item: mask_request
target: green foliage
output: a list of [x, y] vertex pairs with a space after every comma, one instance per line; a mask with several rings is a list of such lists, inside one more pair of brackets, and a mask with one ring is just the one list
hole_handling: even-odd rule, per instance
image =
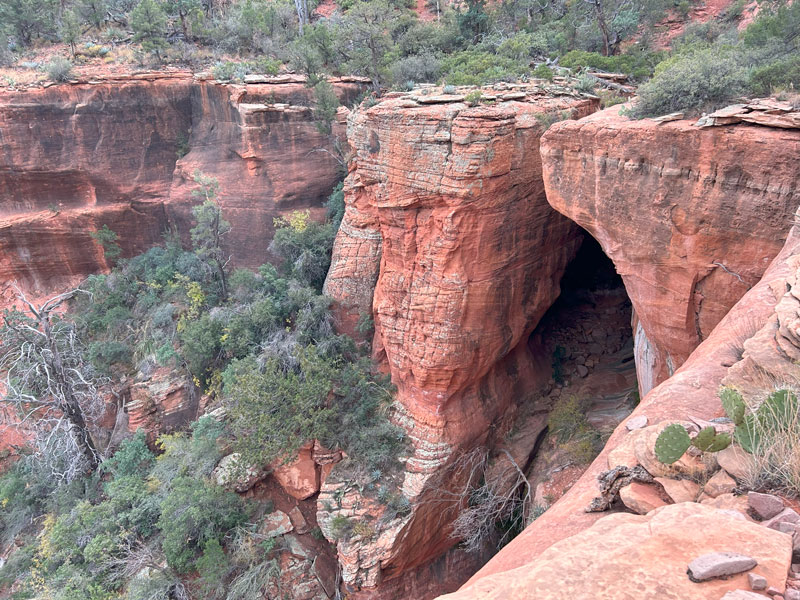
[[467, 104], [471, 106], [475, 106], [479, 104], [483, 98], [482, 94], [480, 90], [473, 90], [465, 95], [464, 100]]
[[328, 81], [323, 79], [316, 84], [313, 89], [315, 101], [314, 114], [315, 124], [319, 132], [325, 135], [330, 135], [339, 104], [338, 98], [333, 87]]
[[726, 387], [721, 389], [719, 394], [723, 408], [727, 415], [736, 426], [741, 425], [745, 415], [746, 406], [743, 397], [735, 388]]
[[331, 193], [325, 205], [327, 210], [327, 215], [332, 227], [337, 232], [344, 216], [345, 208], [344, 194], [343, 187], [343, 183], [339, 183]]
[[76, 46], [81, 36], [81, 26], [78, 17], [74, 11], [68, 11], [63, 15], [60, 31], [61, 41], [70, 46], [71, 52], [74, 58]]
[[554, 77], [554, 71], [544, 63], [540, 63], [532, 72], [532, 76], [540, 79], [544, 79], [548, 81], [552, 81]]
[[321, 224], [310, 220], [307, 213], [298, 211], [290, 215], [289, 219], [275, 219], [276, 229], [270, 249], [281, 262], [281, 267], [286, 276], [320, 291], [330, 264], [332, 246], [336, 231], [330, 223]]
[[1, 0], [0, 5], [0, 24], [6, 26], [19, 43], [26, 46], [31, 44], [35, 38], [55, 33], [55, 16], [58, 12], [57, 3], [53, 0]]
[[50, 80], [56, 82], [64, 82], [69, 80], [72, 76], [72, 63], [66, 59], [61, 57], [57, 57], [45, 65], [45, 69]]
[[699, 431], [694, 438], [690, 438], [685, 428], [679, 424], [670, 424], [659, 435], [655, 444], [654, 451], [658, 460], [665, 464], [671, 464], [680, 459], [689, 447], [693, 446], [703, 452], [718, 452], [728, 447], [732, 441], [727, 433], [717, 433], [713, 426], [706, 427]]
[[169, 565], [180, 573], [186, 573], [195, 568], [198, 551], [214, 540], [218, 542], [221, 535], [244, 521], [245, 517], [241, 501], [237, 495], [190, 476], [176, 478], [172, 483], [172, 489], [161, 504], [161, 513], [157, 525], [163, 535], [162, 548]]
[[596, 52], [588, 52], [580, 50], [572, 50], [559, 59], [559, 65], [572, 69], [578, 69], [590, 67], [601, 71], [623, 73], [630, 75], [633, 79], [641, 80], [650, 76], [656, 66], [663, 57], [663, 53], [644, 51], [634, 51], [630, 53], [611, 56], [604, 56]]
[[119, 237], [117, 233], [111, 230], [105, 223], [101, 228], [94, 232], [90, 233], [91, 237], [102, 246], [106, 260], [111, 264], [115, 263], [121, 255], [122, 249], [117, 243]]
[[666, 427], [659, 435], [656, 441], [654, 449], [655, 454], [658, 460], [665, 464], [672, 464], [681, 458], [691, 444], [691, 439], [685, 428], [679, 424], [673, 424]]
[[528, 68], [527, 63], [480, 50], [465, 50], [445, 57], [442, 61], [442, 69], [446, 82], [453, 85], [481, 85], [501, 81], [514, 81], [527, 72]]
[[159, 3], [154, 0], [141, 0], [131, 13], [130, 18], [130, 25], [134, 32], [134, 41], [140, 42], [143, 49], [154, 54], [161, 61], [161, 54], [168, 44], [166, 38], [167, 17]]

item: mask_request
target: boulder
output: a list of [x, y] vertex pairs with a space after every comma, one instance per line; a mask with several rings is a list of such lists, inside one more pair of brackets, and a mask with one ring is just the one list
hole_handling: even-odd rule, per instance
[[676, 479], [661, 477], [654, 478], [664, 489], [667, 495], [671, 498], [674, 503], [687, 502], [692, 502], [696, 500], [700, 491], [700, 485], [693, 481], [686, 479]]
[[715, 454], [720, 467], [737, 480], [746, 481], [754, 475], [755, 471], [755, 466], [752, 456], [743, 450], [737, 444], [732, 444], [727, 448]]
[[637, 482], [634, 482], [620, 489], [620, 499], [627, 508], [638, 514], [645, 514], [656, 508], [666, 505], [667, 503], [661, 496], [656, 486]]
[[278, 510], [271, 513], [265, 516], [259, 529], [259, 533], [269, 538], [277, 537], [293, 531], [293, 526], [289, 517], [286, 513]]
[[238, 453], [233, 453], [223, 457], [219, 462], [215, 468], [212, 475], [217, 484], [222, 487], [231, 488], [240, 493], [247, 491], [260, 480], [265, 476], [264, 470], [259, 470], [251, 466], [243, 468], [239, 465], [241, 455]]
[[778, 515], [784, 508], [783, 500], [779, 497], [774, 495], [750, 491], [747, 496], [748, 502], [748, 507], [757, 519], [764, 521], [772, 518]]
[[766, 590], [768, 583], [766, 578], [761, 575], [752, 572], [748, 574], [748, 582], [751, 589], [755, 591], [759, 591]]
[[779, 523], [786, 523], [797, 524], [800, 520], [800, 516], [797, 512], [790, 508], [784, 508], [782, 511], [770, 519], [763, 521], [764, 526], [772, 529], [776, 529]]
[[280, 460], [272, 465], [272, 474], [284, 490], [293, 497], [299, 500], [307, 499], [318, 492], [320, 488], [320, 476], [319, 469], [312, 456], [313, 441], [304, 445], [298, 450], [297, 457], [289, 463], [284, 463]]
[[720, 470], [710, 478], [706, 483], [703, 489], [704, 493], [713, 498], [720, 496], [722, 494], [731, 493], [736, 487], [736, 482], [725, 470]]

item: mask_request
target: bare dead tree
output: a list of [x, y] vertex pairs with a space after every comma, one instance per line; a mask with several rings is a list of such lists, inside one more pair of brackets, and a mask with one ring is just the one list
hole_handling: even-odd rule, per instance
[[90, 423], [101, 414], [103, 403], [98, 389], [103, 381], [85, 358], [85, 350], [78, 336], [75, 324], [58, 314], [57, 310], [80, 290], [73, 290], [56, 296], [36, 307], [15, 284], [17, 296], [25, 310], [6, 311], [0, 331], [2, 387], [0, 402], [11, 407], [18, 426], [34, 434], [35, 457], [52, 465], [52, 475], [59, 479], [71, 480], [83, 473], [94, 470], [99, 464], [101, 457], [90, 431]]

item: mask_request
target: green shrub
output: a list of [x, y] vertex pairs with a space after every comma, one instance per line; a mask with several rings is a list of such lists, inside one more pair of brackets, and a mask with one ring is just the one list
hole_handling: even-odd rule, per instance
[[777, 90], [788, 88], [800, 90], [800, 55], [795, 55], [755, 68], [750, 75], [749, 87], [755, 95], [768, 95]]
[[480, 103], [483, 97], [481, 90], [473, 90], [465, 95], [464, 101], [470, 106], [474, 106]]
[[526, 62], [517, 61], [509, 58], [477, 50], [466, 50], [445, 57], [442, 61], [442, 69], [447, 83], [454, 85], [480, 85], [502, 81], [515, 81], [529, 70]]
[[540, 63], [532, 72], [533, 77], [540, 79], [544, 79], [548, 81], [553, 81], [554, 75], [553, 70], [544, 63]]
[[170, 566], [180, 573], [187, 573], [195, 568], [197, 553], [213, 540], [218, 540], [226, 532], [244, 521], [245, 516], [241, 501], [236, 494], [190, 476], [177, 478], [172, 483], [172, 488], [161, 505], [161, 514], [157, 525], [163, 536], [162, 548]]
[[722, 48], [714, 47], [693, 51], [678, 57], [646, 83], [639, 88], [639, 98], [634, 107], [634, 115], [638, 117], [656, 116], [678, 111], [695, 110], [709, 110], [717, 108], [730, 99], [746, 92], [749, 76], [748, 70], [740, 52], [733, 48]]
[[572, 50], [560, 58], [559, 64], [570, 69], [576, 69], [589, 67], [603, 71], [626, 73], [636, 80], [640, 80], [648, 77], [652, 74], [655, 67], [663, 57], [663, 53], [642, 51], [612, 56], [604, 56], [596, 52], [588, 52], [580, 50]]
[[69, 60], [61, 57], [56, 57], [45, 66], [46, 73], [49, 79], [54, 82], [66, 82], [72, 78], [72, 71], [73, 65]]

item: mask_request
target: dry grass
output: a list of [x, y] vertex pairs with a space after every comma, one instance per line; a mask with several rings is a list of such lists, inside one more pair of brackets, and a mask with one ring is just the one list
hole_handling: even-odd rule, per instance
[[789, 389], [795, 400], [788, 403], [789, 409], [776, 408], [773, 404], [764, 402], [766, 398], [761, 398], [751, 403], [750, 410], [759, 410], [759, 417], [756, 421], [756, 432], [762, 441], [753, 448], [750, 472], [744, 483], [751, 489], [771, 489], [795, 497], [800, 497], [800, 412], [798, 408], [798, 387], [774, 386], [773, 391]]

